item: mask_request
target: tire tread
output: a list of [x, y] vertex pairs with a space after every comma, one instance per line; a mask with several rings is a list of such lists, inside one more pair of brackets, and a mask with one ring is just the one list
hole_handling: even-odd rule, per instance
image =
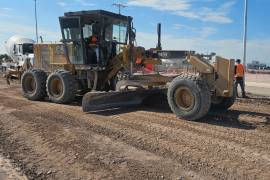
[[[181, 75], [175, 78], [171, 83], [169, 87], [167, 96], [169, 105], [174, 113], [178, 116], [176, 117], [183, 118], [189, 120], [196, 120], [200, 119], [206, 115], [207, 115], [211, 106], [211, 94], [208, 86], [206, 82], [205, 82], [198, 76], [194, 74], [181, 74]], [[181, 112], [176, 108], [173, 101], [174, 101], [174, 98], [172, 93], [174, 92], [174, 88], [177, 88], [177, 85], [179, 81], [188, 81], [189, 84], [193, 84], [200, 94], [200, 104], [197, 112], [191, 115], [187, 116], [183, 116]]]

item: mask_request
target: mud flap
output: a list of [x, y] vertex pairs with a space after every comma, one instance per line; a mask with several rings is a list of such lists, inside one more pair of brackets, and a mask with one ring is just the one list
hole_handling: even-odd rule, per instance
[[146, 98], [155, 94], [159, 94], [163, 92], [163, 90], [159, 89], [153, 89], [149, 90], [144, 90], [128, 91], [118, 92], [120, 91], [108, 92], [90, 92], [84, 95], [82, 102], [82, 108], [84, 112], [90, 112], [106, 110], [116, 108], [127, 107], [131, 107], [140, 105], [144, 100]]

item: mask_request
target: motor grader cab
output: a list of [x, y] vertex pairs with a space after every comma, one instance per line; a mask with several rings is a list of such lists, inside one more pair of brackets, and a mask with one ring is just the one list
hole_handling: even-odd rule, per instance
[[[22, 78], [22, 87], [24, 96], [31, 100], [40, 100], [48, 96], [51, 101], [57, 103], [67, 103], [71, 102], [79, 95], [83, 95], [82, 106], [83, 111], [90, 112], [115, 108], [137, 105], [141, 104], [148, 96], [157, 96], [163, 93], [167, 94], [169, 104], [172, 110], [178, 117], [193, 120], [199, 119], [205, 116], [210, 109], [211, 105], [225, 109], [229, 108], [233, 104], [235, 97], [233, 91], [234, 62], [218, 57], [215, 64], [210, 64], [207, 60], [191, 51], [171, 51], [161, 50], [161, 33], [160, 24], [158, 27], [158, 40], [157, 47], [147, 50], [142, 47], [135, 47], [135, 43], [136, 32], [132, 24], [132, 17], [125, 16], [102, 10], [88, 11], [70, 12], [59, 18], [62, 35], [62, 40], [58, 43], [47, 43], [35, 44], [34, 48], [35, 60], [33, 67], [29, 71], [25, 72]], [[158, 67], [162, 69], [165, 60], [168, 62], [172, 61], [176, 64], [183, 61], [187, 66], [187, 70], [179, 68], [175, 65], [173, 65], [175, 69], [174, 73], [166, 73], [158, 71]], [[152, 72], [146, 74], [143, 70], [149, 63], [152, 67]]]
[[[109, 60], [116, 56], [121, 51], [120, 47], [128, 44], [129, 37], [133, 36], [132, 35], [131, 26], [132, 18], [127, 16], [120, 15], [105, 11], [99, 10], [94, 11], [89, 11], [73, 12], [65, 13], [65, 16], [59, 18], [63, 40], [68, 58], [70, 58], [70, 63], [76, 65], [84, 65], [93, 68], [91, 69], [104, 70], [107, 66]], [[73, 52], [70, 52], [68, 47], [71, 43], [73, 46]], [[92, 40], [95, 39], [95, 42]], [[69, 56], [72, 54], [72, 57]]]

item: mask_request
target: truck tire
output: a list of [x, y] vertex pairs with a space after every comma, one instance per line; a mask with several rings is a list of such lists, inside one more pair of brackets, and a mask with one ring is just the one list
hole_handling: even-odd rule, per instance
[[60, 104], [64, 104], [72, 102], [75, 99], [76, 95], [76, 89], [77, 91], [76, 85], [76, 81], [74, 77], [69, 71], [62, 70], [58, 70], [50, 74], [47, 80], [46, 86], [47, 94], [49, 98], [52, 102]]
[[176, 115], [179, 118], [183, 118], [187, 120], [198, 120], [205, 116], [208, 113], [211, 106], [211, 96], [210, 91], [207, 84], [198, 77], [194, 75], [183, 75], [174, 79], [171, 83], [168, 89], [167, 97], [169, 105], [171, 109]]
[[35, 101], [41, 100], [45, 98], [46, 96], [46, 84], [47, 74], [43, 71], [39, 69], [31, 69], [33, 70], [29, 70], [24, 73], [21, 80], [22, 86], [23, 96], [30, 100]]
[[231, 97], [212, 97], [212, 99], [211, 110], [215, 110], [226, 111], [235, 103], [236, 97], [236, 93], [234, 89], [233, 96]]

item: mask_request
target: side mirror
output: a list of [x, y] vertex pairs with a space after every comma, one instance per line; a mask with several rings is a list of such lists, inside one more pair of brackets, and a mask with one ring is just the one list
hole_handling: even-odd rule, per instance
[[216, 53], [212, 52], [211, 55], [212, 56], [216, 56]]

